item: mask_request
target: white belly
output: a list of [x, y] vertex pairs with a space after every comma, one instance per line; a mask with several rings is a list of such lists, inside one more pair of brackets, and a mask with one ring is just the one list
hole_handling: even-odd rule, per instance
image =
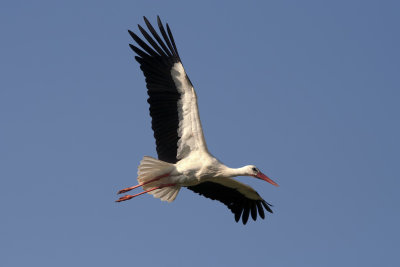
[[217, 159], [207, 153], [200, 153], [196, 152], [191, 154], [187, 157], [176, 163], [176, 173], [172, 174], [181, 182], [183, 186], [190, 186], [198, 184], [203, 181], [211, 178], [216, 176], [219, 170], [218, 166], [221, 164]]

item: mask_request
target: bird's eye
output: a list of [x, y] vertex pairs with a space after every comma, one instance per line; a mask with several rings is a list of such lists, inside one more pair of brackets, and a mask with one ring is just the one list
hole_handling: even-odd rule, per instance
[[254, 167], [251, 169], [255, 172], [258, 172], [258, 169]]

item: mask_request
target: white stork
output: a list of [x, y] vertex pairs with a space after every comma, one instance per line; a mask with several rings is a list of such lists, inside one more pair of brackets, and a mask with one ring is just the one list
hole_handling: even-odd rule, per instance
[[148, 193], [161, 200], [170, 202], [175, 199], [182, 186], [213, 200], [218, 200], [227, 206], [234, 214], [237, 223], [241, 216], [243, 224], [247, 223], [250, 213], [254, 221], [257, 217], [257, 211], [261, 218], [265, 217], [263, 207], [272, 214], [271, 205], [261, 198], [257, 192], [249, 186], [239, 182], [232, 178], [238, 176], [251, 176], [268, 182], [276, 186], [278, 185], [253, 165], [249, 165], [239, 168], [229, 168], [223, 164], [208, 151], [204, 137], [198, 110], [197, 97], [192, 84], [184, 69], [168, 24], [165, 29], [159, 17], [157, 17], [158, 25], [162, 37], [157, 33], [148, 20], [144, 17], [145, 24], [152, 36], [138, 24], [139, 29], [149, 44], [147, 44], [133, 32], [127, 31], [140, 47], [130, 44], [130, 48], [138, 55], [134, 57], [139, 63], [144, 74], [149, 96], [150, 112], [156, 145], [158, 159], [146, 156], [142, 160], [138, 168], [138, 185], [122, 189], [117, 193], [124, 193], [141, 186], [145, 191], [134, 195], [126, 195], [118, 199], [117, 203], [143, 194]]

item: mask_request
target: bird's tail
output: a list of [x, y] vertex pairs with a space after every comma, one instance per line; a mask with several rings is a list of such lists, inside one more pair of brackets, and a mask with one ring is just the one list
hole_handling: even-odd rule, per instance
[[174, 164], [162, 161], [148, 156], [144, 156], [139, 165], [138, 170], [138, 177], [137, 179], [139, 184], [145, 184], [142, 186], [145, 191], [151, 189], [155, 187], [163, 187], [147, 193], [154, 195], [155, 198], [158, 198], [164, 201], [172, 202], [176, 197], [180, 189], [180, 185], [164, 186], [174, 184], [173, 178], [170, 174], [175, 170]]

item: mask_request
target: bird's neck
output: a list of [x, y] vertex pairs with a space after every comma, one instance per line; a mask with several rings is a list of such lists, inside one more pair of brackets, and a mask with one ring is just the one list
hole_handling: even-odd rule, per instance
[[246, 176], [248, 175], [245, 167], [237, 168], [233, 168], [225, 167], [227, 168], [223, 171], [227, 174], [227, 177]]

